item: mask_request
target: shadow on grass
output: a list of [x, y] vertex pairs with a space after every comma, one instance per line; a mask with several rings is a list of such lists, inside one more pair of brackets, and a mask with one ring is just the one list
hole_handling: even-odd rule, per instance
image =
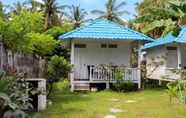
[[63, 92], [65, 91], [56, 90], [55, 89], [53, 93], [52, 93], [50, 98], [48, 99], [51, 99], [54, 103], [58, 103], [62, 102], [68, 104], [70, 101], [70, 103], [74, 102], [85, 101], [90, 101], [91, 99], [91, 98], [88, 93], [73, 92], [67, 91]]

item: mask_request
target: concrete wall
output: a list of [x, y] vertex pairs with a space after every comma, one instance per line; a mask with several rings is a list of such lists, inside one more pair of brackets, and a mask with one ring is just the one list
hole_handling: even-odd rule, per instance
[[[86, 44], [86, 48], [75, 48], [74, 51], [74, 64], [75, 78], [82, 79], [87, 79], [88, 77], [86, 73], [88, 73], [87, 70], [87, 65], [105, 64], [122, 65], [129, 67], [130, 65], [130, 56], [131, 52], [130, 47], [130, 42], [112, 41], [95, 41], [97, 40], [91, 41], [85, 41], [75, 40], [74, 43], [77, 44]], [[103, 43], [104, 44], [116, 44], [119, 46], [116, 48], [101, 48], [101, 44]]]
[[18, 72], [23, 72], [27, 75], [25, 76], [30, 78], [34, 77], [35, 78], [40, 77], [44, 77], [45, 67], [44, 68], [45, 61], [34, 57], [33, 55], [28, 55], [21, 53], [14, 53], [10, 50], [6, 49], [2, 42], [0, 40], [0, 70], [4, 70], [14, 72], [20, 73]]

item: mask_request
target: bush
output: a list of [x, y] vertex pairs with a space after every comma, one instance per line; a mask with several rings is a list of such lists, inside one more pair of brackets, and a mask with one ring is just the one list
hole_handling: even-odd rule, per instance
[[61, 57], [56, 55], [54, 56], [53, 56], [49, 62], [47, 71], [48, 73], [48, 79], [47, 79], [49, 91], [48, 92], [48, 97], [52, 91], [53, 87], [53, 85], [55, 82], [59, 82], [59, 81], [68, 77], [68, 73], [71, 71], [72, 67], [72, 66], [69, 61], [68, 61], [63, 57]]
[[119, 81], [121, 82], [117, 82], [113, 84], [113, 90], [115, 91], [122, 92], [126, 92], [135, 91], [136, 89], [136, 87], [134, 83], [130, 81]]
[[0, 92], [0, 117], [5, 117], [5, 118], [9, 117], [14, 118], [25, 118], [26, 113], [23, 111], [28, 110], [33, 108], [33, 107], [31, 103], [32, 99], [29, 97], [29, 93], [32, 93], [31, 88], [29, 86], [29, 82], [28, 84], [22, 76], [11, 77], [7, 76], [6, 80], [1, 80], [0, 84], [7, 87], [3, 88], [6, 90]]
[[66, 78], [65, 80], [59, 81], [59, 82], [55, 84], [55, 89], [61, 92], [66, 93], [70, 92], [70, 88], [69, 90], [70, 84], [69, 82]]
[[124, 76], [124, 68], [119, 67], [117, 70], [115, 75], [116, 83], [114, 83], [112, 89], [113, 87], [113, 90], [120, 92], [127, 92], [136, 90], [136, 88], [135, 84], [131, 81], [129, 81], [123, 80]]

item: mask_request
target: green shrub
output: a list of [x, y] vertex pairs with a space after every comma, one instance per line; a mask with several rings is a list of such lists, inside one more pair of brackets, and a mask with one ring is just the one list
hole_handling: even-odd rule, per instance
[[47, 78], [48, 85], [48, 98], [53, 89], [53, 84], [60, 81], [60, 80], [64, 79], [68, 77], [68, 73], [71, 71], [72, 67], [72, 66], [69, 61], [68, 61], [63, 57], [61, 57], [56, 55], [52, 57], [48, 64], [47, 73], [48, 71], [48, 80]]
[[113, 84], [113, 89], [114, 91], [123, 92], [128, 92], [136, 90], [136, 87], [134, 83], [130, 81], [119, 81], [121, 82], [117, 82]]
[[118, 67], [118, 68], [115, 74], [116, 83], [114, 83], [112, 88], [113, 88], [114, 91], [123, 92], [127, 92], [136, 90], [135, 84], [131, 81], [127, 81], [123, 79], [124, 77], [124, 68]]
[[61, 81], [60, 81], [57, 83], [55, 85], [56, 90], [63, 91], [61, 92], [67, 93], [71, 90], [69, 89], [70, 87], [70, 82], [66, 79]]

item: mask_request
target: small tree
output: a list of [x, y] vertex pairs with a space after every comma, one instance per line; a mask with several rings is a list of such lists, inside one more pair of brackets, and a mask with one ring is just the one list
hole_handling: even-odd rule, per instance
[[56, 82], [60, 81], [60, 80], [68, 77], [68, 73], [71, 71], [72, 65], [63, 57], [61, 57], [56, 55], [54, 56], [53, 56], [49, 62], [47, 71], [48, 73], [48, 82], [49, 90], [48, 97], [53, 89], [53, 84]]

